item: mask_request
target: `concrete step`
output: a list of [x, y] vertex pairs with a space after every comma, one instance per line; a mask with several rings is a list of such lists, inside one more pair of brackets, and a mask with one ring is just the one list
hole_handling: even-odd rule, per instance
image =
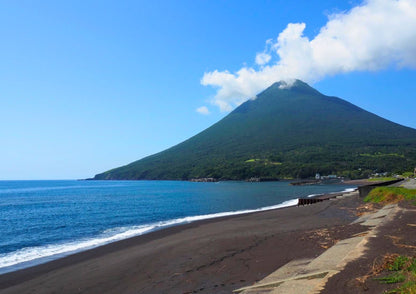
[[318, 293], [324, 286], [329, 278], [343, 269], [348, 262], [361, 256], [364, 252], [366, 243], [369, 238], [375, 234], [375, 228], [387, 219], [392, 218], [397, 211], [397, 205], [388, 205], [376, 212], [359, 218], [353, 223], [361, 223], [362, 225], [370, 228], [370, 230], [339, 242], [314, 259], [304, 259], [291, 261], [274, 272], [255, 285], [235, 290], [236, 293], [249, 294], [262, 294], [267, 293], [271, 294], [282, 293], [288, 294], [309, 293]]

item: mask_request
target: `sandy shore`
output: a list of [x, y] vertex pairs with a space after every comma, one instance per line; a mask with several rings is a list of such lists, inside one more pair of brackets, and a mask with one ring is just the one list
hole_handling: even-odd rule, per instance
[[0, 293], [194, 293], [229, 293], [233, 290], [254, 283], [293, 259], [314, 257], [319, 255], [338, 240], [347, 238], [363, 230], [360, 225], [349, 225], [355, 218], [356, 207], [362, 203], [357, 194], [355, 196], [326, 201], [305, 207], [293, 207], [243, 215], [202, 221], [170, 228], [114, 243], [37, 266], [0, 276]]

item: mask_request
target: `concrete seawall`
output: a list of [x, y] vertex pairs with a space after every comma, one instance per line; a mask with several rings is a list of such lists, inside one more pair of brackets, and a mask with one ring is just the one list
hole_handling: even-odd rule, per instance
[[365, 185], [358, 187], [359, 194], [362, 198], [367, 196], [370, 192], [372, 190], [377, 187], [386, 186], [388, 186], [399, 182], [405, 180], [402, 178], [400, 179], [399, 179], [383, 182], [366, 185]]

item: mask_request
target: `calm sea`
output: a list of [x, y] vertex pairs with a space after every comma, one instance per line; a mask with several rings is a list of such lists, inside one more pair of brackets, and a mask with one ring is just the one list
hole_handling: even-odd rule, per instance
[[201, 183], [171, 181], [69, 181], [0, 181], [0, 273], [12, 271], [55, 259], [69, 254], [170, 226], [210, 218], [295, 205], [298, 197], [322, 193], [342, 191], [353, 187], [345, 185], [290, 186], [288, 182], [268, 182], [258, 183], [236, 182]]

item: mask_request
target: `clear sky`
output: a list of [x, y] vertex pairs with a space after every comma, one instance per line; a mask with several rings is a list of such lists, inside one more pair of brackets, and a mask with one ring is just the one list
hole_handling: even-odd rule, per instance
[[[98, 173], [126, 164], [170, 147], [196, 134], [219, 120], [238, 104], [258, 92], [275, 79], [301, 78], [326, 95], [337, 96], [385, 118], [416, 129], [416, 33], [414, 0], [330, 1], [244, 1], [240, 0], [110, 1], [21, 1], [5, 0], [0, 2], [0, 180], [23, 179], [75, 179], [91, 177]], [[399, 3], [401, 8], [388, 7]]]

